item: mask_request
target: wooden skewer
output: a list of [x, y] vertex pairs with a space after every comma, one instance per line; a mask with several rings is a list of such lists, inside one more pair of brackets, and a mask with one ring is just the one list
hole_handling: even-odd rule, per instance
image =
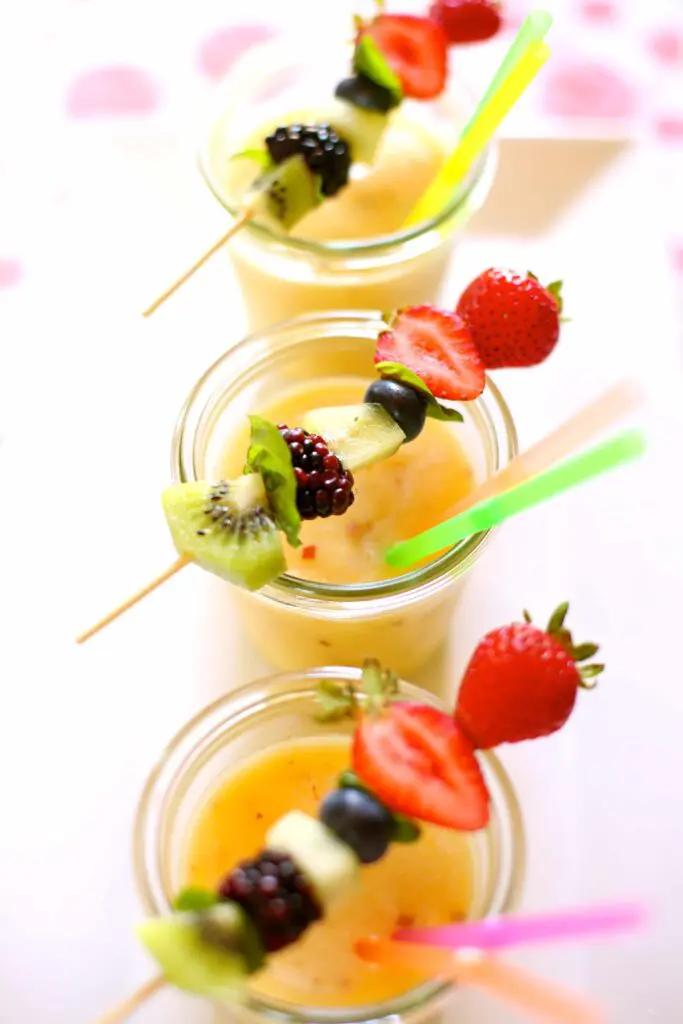
[[89, 629], [75, 638], [78, 644], [83, 643], [108, 625], [177, 573], [193, 560], [186, 555], [182, 555], [166, 570], [143, 588], [137, 592]]
[[249, 221], [253, 215], [254, 211], [251, 207], [246, 207], [227, 232], [213, 245], [180, 277], [143, 311], [143, 317], [148, 317], [153, 313], [172, 295], [185, 283]]
[[164, 976], [160, 975], [143, 984], [131, 995], [110, 1009], [103, 1015], [91, 1024], [122, 1024], [153, 995], [167, 984]]
[[642, 390], [634, 380], [624, 380], [614, 385], [584, 407], [526, 451], [515, 457], [508, 465], [486, 480], [478, 487], [460, 500], [445, 514], [444, 519], [448, 519], [487, 499], [502, 493], [539, 474], [570, 455], [612, 425], [619, 419], [635, 410], [643, 398]]
[[[520, 455], [452, 507], [444, 518], [449, 518], [486, 499], [501, 493], [546, 470], [603, 431], [620, 418], [633, 411], [642, 401], [642, 391], [635, 382], [627, 380], [616, 384], [591, 402], [536, 444]], [[77, 643], [83, 643], [119, 617], [192, 561], [188, 556], [180, 556], [168, 569], [77, 638]]]

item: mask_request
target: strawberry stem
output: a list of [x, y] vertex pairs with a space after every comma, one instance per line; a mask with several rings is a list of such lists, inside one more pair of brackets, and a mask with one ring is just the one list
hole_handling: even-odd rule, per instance
[[561, 292], [562, 288], [562, 281], [558, 280], [546, 286], [546, 291], [550, 293], [556, 301], [558, 309], [558, 315], [561, 316], [563, 309], [563, 300]]
[[315, 717], [317, 721], [325, 723], [340, 721], [346, 718], [357, 719], [363, 714], [375, 715], [381, 713], [388, 704], [399, 695], [399, 678], [393, 671], [383, 668], [377, 659], [366, 659], [363, 665], [360, 685], [356, 688], [350, 681], [340, 682], [336, 680], [321, 680], [318, 685], [316, 696], [318, 707]]
[[[596, 655], [599, 650], [599, 646], [592, 642], [587, 642], [575, 644], [570, 630], [566, 628], [565, 623], [569, 609], [569, 602], [563, 602], [553, 612], [546, 628], [546, 633], [557, 641], [571, 656], [575, 663], [585, 662]], [[580, 665], [578, 671], [580, 680], [579, 685], [584, 689], [593, 689], [596, 685], [596, 677], [604, 671], [606, 665], [598, 663]], [[533, 620], [526, 609], [523, 613], [525, 623], [531, 624]]]

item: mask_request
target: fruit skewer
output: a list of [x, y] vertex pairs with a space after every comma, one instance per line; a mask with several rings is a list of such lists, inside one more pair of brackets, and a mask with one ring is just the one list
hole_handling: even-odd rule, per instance
[[398, 677], [370, 659], [364, 664], [360, 687], [352, 688], [329, 681], [320, 683], [318, 719], [329, 723], [349, 716], [356, 722], [351, 747], [352, 769], [339, 776], [338, 787], [323, 798], [316, 818], [293, 808], [273, 824], [267, 832], [264, 847], [257, 855], [236, 865], [213, 890], [190, 888], [177, 895], [173, 914], [146, 919], [136, 929], [137, 936], [157, 962], [168, 981], [185, 990], [212, 998], [239, 999], [249, 975], [261, 969], [268, 957], [296, 941], [360, 881], [360, 867], [382, 860], [392, 843], [412, 843], [420, 837], [420, 821], [467, 832], [485, 828], [489, 819], [489, 796], [475, 750], [452, 716], [427, 705], [400, 702]]
[[347, 186], [352, 162], [371, 165], [388, 124], [391, 112], [401, 105], [404, 97], [425, 101], [433, 99], [443, 91], [447, 77], [447, 37], [441, 26], [429, 18], [380, 14], [368, 23], [358, 22], [351, 76], [337, 84], [334, 100], [317, 123], [281, 125], [265, 138], [261, 146], [235, 154], [233, 158], [252, 161], [258, 171], [242, 202], [242, 209], [234, 223], [191, 267], [142, 312], [147, 318], [188, 280], [246, 224], [256, 218], [287, 233], [308, 213]]
[[[560, 309], [557, 299], [534, 281], [508, 272], [488, 271], [478, 279], [477, 303], [458, 304], [462, 315], [420, 306], [402, 311], [379, 336], [375, 358], [381, 378], [369, 386], [363, 405], [314, 410], [305, 416], [301, 427], [275, 426], [252, 416], [252, 445], [247, 459], [254, 471], [231, 482], [176, 484], [163, 493], [164, 508], [179, 557], [166, 571], [76, 639], [83, 643], [191, 562], [246, 588], [258, 589], [285, 570], [281, 531], [295, 547], [301, 519], [343, 514], [354, 501], [354, 471], [388, 457], [419, 434], [427, 416], [459, 420], [461, 414], [443, 402], [475, 397], [485, 382], [479, 348], [497, 365], [532, 365], [546, 357], [559, 337]], [[634, 409], [642, 397], [634, 383], [618, 383], [484, 483], [452, 510], [453, 516], [544, 471]], [[494, 282], [493, 306], [486, 318], [482, 279]], [[244, 543], [247, 519], [258, 535], [254, 544]], [[492, 333], [497, 340], [494, 348], [487, 343]]]
[[[456, 706], [452, 715], [428, 705], [402, 701], [398, 678], [373, 660], [366, 660], [358, 687], [321, 680], [317, 718], [330, 724], [350, 716], [356, 724], [351, 741], [351, 768], [340, 775], [337, 787], [323, 799], [316, 818], [293, 808], [270, 827], [262, 851], [232, 868], [214, 889], [187, 888], [175, 896], [173, 913], [144, 920], [135, 931], [161, 969], [165, 981], [186, 991], [213, 999], [241, 1000], [248, 978], [263, 967], [268, 957], [296, 941], [360, 880], [360, 867], [383, 859], [392, 843], [411, 843], [419, 840], [422, 822], [460, 831], [478, 831], [488, 825], [490, 798], [475, 751], [549, 735], [562, 727], [570, 717], [580, 688], [592, 686], [602, 666], [584, 664], [599, 649], [593, 644], [575, 644], [566, 624], [568, 605], [561, 605], [543, 630], [524, 620], [489, 632], [477, 646], [464, 673]], [[101, 1020], [111, 1023], [121, 1020], [164, 982], [158, 978]]]
[[[220, 250], [243, 226], [256, 217], [287, 232], [307, 213], [347, 185], [352, 162], [372, 165], [392, 111], [401, 104], [404, 97], [425, 101], [439, 96], [446, 84], [448, 69], [448, 45], [457, 41], [457, 32], [449, 34], [441, 15], [444, 11], [434, 11], [431, 17], [380, 14], [368, 23], [358, 21], [352, 76], [340, 82], [335, 91], [335, 107], [323, 123], [280, 125], [257, 149], [248, 149], [232, 157], [254, 160], [260, 171], [243, 200], [242, 208], [229, 230], [142, 313], [147, 318]], [[454, 150], [408, 219], [408, 226], [435, 215], [470, 171], [495, 132], [551, 54], [542, 41], [553, 19], [541, 11], [528, 15], [469, 123], [464, 128]], [[481, 38], [497, 29], [489, 24]]]
[[[424, 306], [405, 309], [390, 321], [389, 329], [379, 331], [375, 359], [380, 378], [369, 386], [363, 405], [311, 411], [300, 428], [277, 430], [264, 420], [252, 418], [252, 442], [247, 459], [253, 472], [232, 482], [179, 484], [163, 492], [164, 507], [179, 558], [159, 576], [76, 639], [79, 643], [87, 640], [193, 561], [239, 585], [256, 590], [286, 570], [280, 532], [296, 547], [301, 519], [343, 514], [354, 501], [354, 471], [389, 456], [420, 434], [427, 416], [458, 421], [462, 414], [443, 402], [473, 400], [485, 389], [485, 367], [477, 345], [486, 343], [486, 323], [474, 335], [464, 318], [456, 313]], [[560, 300], [535, 282], [529, 290], [526, 278], [507, 272], [506, 305], [495, 312], [509, 326], [516, 360], [531, 365], [547, 355], [557, 342], [560, 328]], [[242, 543], [247, 529], [257, 538], [252, 545]], [[477, 309], [480, 315], [486, 299], [480, 294]], [[523, 301], [517, 301], [516, 290], [523, 292]]]

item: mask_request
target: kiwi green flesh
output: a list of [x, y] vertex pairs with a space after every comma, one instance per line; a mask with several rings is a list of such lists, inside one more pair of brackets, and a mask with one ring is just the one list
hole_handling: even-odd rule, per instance
[[353, 161], [369, 165], [373, 163], [381, 141], [388, 124], [388, 114], [362, 109], [345, 100], [337, 99], [325, 115], [325, 119], [349, 145]]
[[319, 205], [323, 200], [320, 188], [320, 178], [310, 171], [302, 156], [294, 156], [282, 162], [260, 178], [254, 183], [253, 190], [247, 198], [247, 205], [252, 208], [256, 219], [289, 230], [308, 213]]
[[200, 482], [172, 485], [162, 493], [162, 502], [175, 547], [180, 555], [184, 555], [206, 570], [250, 591], [258, 589], [282, 574], [286, 567], [281, 536], [272, 518], [265, 489], [260, 474], [254, 473], [215, 485]]
[[171, 915], [150, 918], [136, 925], [136, 935], [156, 961], [168, 981], [183, 990], [215, 1000], [239, 1000], [243, 993], [244, 983], [251, 971], [247, 956], [238, 949], [231, 949], [208, 942], [203, 937], [202, 915], [187, 913], [179, 913]]
[[210, 946], [243, 956], [249, 972], [254, 972], [261, 968], [265, 961], [265, 952], [259, 937], [256, 927], [240, 905], [230, 900], [223, 900], [196, 915], [196, 922], [201, 938]]
[[383, 407], [374, 403], [364, 403], [356, 406], [338, 406], [311, 410], [303, 416], [302, 428], [311, 433], [320, 434], [343, 463], [344, 467], [354, 472], [393, 455], [405, 440], [405, 434]]

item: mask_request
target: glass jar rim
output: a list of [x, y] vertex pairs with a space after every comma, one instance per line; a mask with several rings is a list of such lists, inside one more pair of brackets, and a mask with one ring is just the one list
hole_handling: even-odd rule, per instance
[[[493, 142], [487, 145], [466, 176], [454, 191], [448, 203], [433, 217], [393, 233], [370, 239], [320, 242], [301, 238], [272, 229], [267, 224], [252, 221], [245, 225], [246, 230], [268, 243], [309, 255], [346, 258], [375, 256], [438, 230], [461, 210], [486, 176], [492, 176], [497, 162], [497, 145]], [[213, 196], [234, 219], [242, 213], [241, 206], [230, 200], [220, 182], [213, 172], [209, 148], [212, 130], [224, 106], [222, 99], [227, 92], [237, 87], [243, 78], [245, 84], [263, 77], [263, 67], [272, 68], [286, 56], [290, 59], [297, 47], [292, 45], [290, 36], [258, 43], [241, 55], [216, 90], [203, 121], [203, 130], [196, 154], [196, 160], [199, 172]], [[458, 92], [471, 100], [474, 111], [475, 98], [462, 82], [457, 81]]]
[[[154, 815], [154, 800], [161, 798], [163, 814], [167, 809], [168, 787], [179, 778], [184, 779], [191, 770], [191, 756], [203, 739], [202, 727], [207, 727], [206, 740], [214, 750], [218, 726], [231, 721], [239, 729], [248, 718], [267, 708], [269, 702], [284, 695], [293, 698], [314, 696], [320, 678], [359, 681], [362, 670], [343, 666], [325, 666], [270, 675], [232, 690], [206, 706], [189, 720], [166, 745], [148, 776], [140, 797], [135, 816], [133, 842], [133, 870], [139, 894], [145, 908], [151, 914], [163, 914], [171, 909], [169, 894], [165, 890], [163, 901], [152, 891], [145, 853], [146, 834]], [[384, 1002], [336, 1010], [304, 1006], [298, 1007], [249, 994], [244, 1007], [262, 1018], [288, 1024], [369, 1024], [400, 1020], [402, 1015], [430, 1004], [433, 1008], [456, 988], [452, 982], [428, 981]], [[523, 886], [526, 867], [526, 835], [522, 810], [510, 777], [495, 753], [483, 750], [476, 752], [489, 785], [492, 806], [498, 815], [506, 820], [512, 839], [511, 865], [497, 913], [505, 913], [515, 909]], [[402, 680], [400, 684], [406, 698], [444, 709], [444, 702], [435, 694]], [[171, 780], [164, 780], [164, 773], [176, 758], [179, 764]], [[151, 863], [159, 870], [160, 855], [158, 851]], [[156, 791], [160, 786], [164, 791], [160, 798]], [[277, 694], [266, 695], [269, 687]]]
[[[181, 483], [197, 479], [195, 440], [208, 411], [219, 397], [237, 385], [234, 375], [225, 372], [226, 364], [243, 359], [253, 370], [255, 361], [244, 356], [251, 349], [257, 349], [274, 336], [295, 335], [284, 345], [294, 346], [307, 342], [312, 337], [351, 335], [374, 340], [372, 331], [387, 326], [380, 311], [349, 310], [314, 313], [281, 322], [251, 334], [222, 354], [207, 370], [193, 387], [178, 416], [172, 441], [171, 468], [173, 478]], [[295, 600], [325, 604], [326, 615], [342, 614], [353, 604], [369, 603], [381, 600], [385, 610], [404, 601], [407, 590], [425, 596], [445, 585], [454, 574], [459, 575], [478, 556], [494, 531], [490, 529], [460, 541], [423, 566], [384, 580], [353, 584], [333, 584], [307, 580], [285, 573], [259, 591], [261, 595], [286, 603]], [[506, 452], [497, 451], [494, 472], [499, 468], [502, 456], [507, 462], [517, 454], [518, 444], [516, 429], [508, 406], [496, 385], [487, 377], [486, 388], [482, 396], [465, 404], [473, 406], [487, 423], [487, 427], [497, 442], [505, 442]], [[505, 436], [499, 438], [492, 420], [491, 410], [500, 417]], [[224, 388], [214, 382], [224, 374], [229, 383]], [[194, 409], [198, 403], [203, 404], [198, 413]], [[491, 398], [490, 409], [486, 401], [487, 396]], [[189, 430], [191, 435], [187, 457]]]

